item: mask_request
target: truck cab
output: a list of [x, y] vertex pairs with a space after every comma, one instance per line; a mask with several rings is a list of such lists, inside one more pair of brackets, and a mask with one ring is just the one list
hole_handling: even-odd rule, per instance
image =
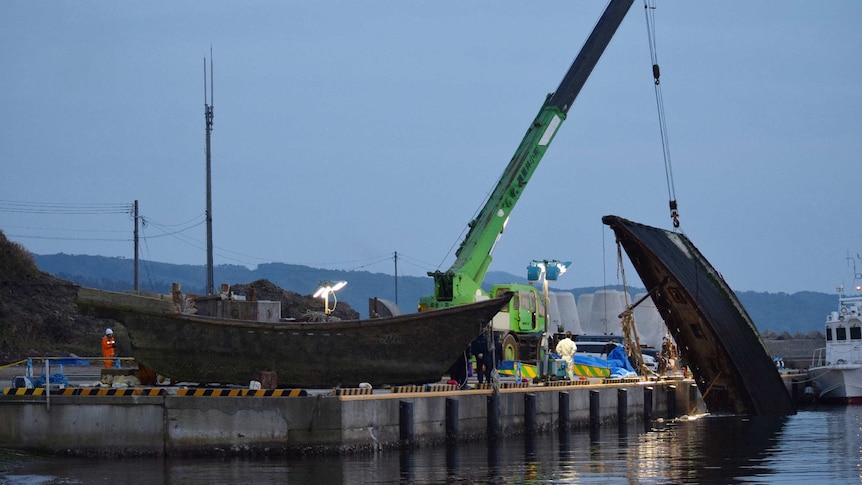
[[512, 360], [531, 361], [536, 359], [543, 334], [546, 327], [546, 308], [543, 298], [538, 290], [531, 284], [499, 284], [492, 287], [489, 295], [499, 295], [509, 291], [515, 294], [507, 306], [492, 319], [492, 325], [496, 339], [502, 342], [502, 355], [498, 357], [502, 360]]

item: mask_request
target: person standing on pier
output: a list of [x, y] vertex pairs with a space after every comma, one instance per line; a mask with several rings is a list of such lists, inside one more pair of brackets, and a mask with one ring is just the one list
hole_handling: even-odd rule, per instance
[[558, 342], [555, 348], [556, 352], [562, 357], [566, 364], [568, 378], [572, 380], [574, 379], [573, 368], [573, 357], [577, 351], [577, 347], [574, 341], [571, 339], [572, 335], [570, 330], [563, 339]]
[[471, 343], [471, 353], [476, 357], [476, 373], [478, 384], [482, 385], [485, 381], [490, 382], [490, 375], [492, 368], [493, 362], [490, 355], [487, 337], [484, 331]]
[[113, 367], [113, 358], [115, 354], [115, 347], [116, 343], [114, 338], [112, 329], [108, 328], [102, 338], [101, 343], [102, 356], [105, 358], [104, 363], [105, 368], [109, 368]]

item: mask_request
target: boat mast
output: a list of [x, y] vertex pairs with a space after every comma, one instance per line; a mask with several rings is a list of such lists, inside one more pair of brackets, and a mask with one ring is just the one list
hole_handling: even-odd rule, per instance
[[207, 98], [206, 61], [204, 57], [204, 84], [206, 136], [206, 211], [207, 265], [207, 281], [206, 290], [208, 295], [214, 294], [213, 267], [212, 221], [212, 198], [211, 175], [211, 135], [213, 124], [214, 111], [213, 110], [213, 72], [212, 49], [211, 47], [210, 58], [210, 89], [209, 98]]

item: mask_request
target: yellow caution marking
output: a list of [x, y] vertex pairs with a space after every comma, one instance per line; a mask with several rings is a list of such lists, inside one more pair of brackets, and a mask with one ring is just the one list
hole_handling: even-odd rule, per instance
[[307, 396], [307, 391], [303, 389], [275, 389], [271, 390], [249, 390], [247, 395], [259, 397], [298, 397]]
[[[165, 389], [145, 388], [67, 388], [51, 391], [51, 395], [74, 396], [161, 396], [166, 394]], [[47, 395], [46, 388], [6, 388], [3, 392], [4, 395], [14, 395], [18, 396], [33, 395]]]
[[[526, 388], [531, 387], [531, 384], [528, 382], [499, 382], [499, 389], [505, 389]], [[492, 389], [493, 385], [490, 383], [481, 383], [483, 384], [477, 385], [476, 389], [485, 390]]]
[[96, 396], [159, 396], [167, 394], [164, 389], [148, 388], [68, 388], [61, 391], [63, 395]]
[[537, 370], [537, 366], [534, 365], [524, 364], [519, 361], [504, 361], [502, 365], [498, 369], [498, 373], [502, 375], [513, 376], [519, 376], [523, 378], [531, 379], [536, 378], [538, 374]]
[[28, 359], [24, 359], [19, 361], [8, 364], [2, 365], [0, 365], [0, 370], [13, 367], [16, 366], [26, 363]]
[[423, 392], [446, 392], [458, 390], [457, 386], [450, 384], [426, 384], [423, 388]]
[[177, 396], [196, 397], [298, 397], [307, 395], [307, 391], [303, 389], [272, 389], [264, 390], [234, 389], [185, 388], [177, 390]]
[[338, 388], [333, 391], [333, 395], [337, 396], [354, 395], [368, 395], [372, 394], [372, 388]]
[[409, 393], [424, 392], [423, 386], [413, 385], [403, 385], [399, 386], [394, 386], [390, 389], [392, 393]]
[[6, 395], [24, 396], [27, 395], [43, 395], [45, 392], [45, 388], [5, 388], [3, 394]]
[[593, 366], [575, 363], [573, 366], [573, 374], [578, 376], [593, 377], [600, 377], [605, 378], [610, 375], [610, 369], [602, 367]]
[[602, 384], [629, 384], [641, 382], [639, 377], [630, 377], [628, 378], [607, 378], [602, 380]]

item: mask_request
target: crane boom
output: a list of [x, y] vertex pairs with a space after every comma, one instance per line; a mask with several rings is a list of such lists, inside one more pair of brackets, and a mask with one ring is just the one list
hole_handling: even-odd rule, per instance
[[634, 0], [611, 0], [555, 92], [548, 95], [490, 196], [477, 217], [470, 222], [468, 233], [456, 252], [456, 260], [448, 271], [428, 272], [435, 280], [435, 295], [420, 300], [420, 309], [439, 308], [473, 302], [481, 291], [481, 286], [492, 259], [491, 254], [504, 229], [510, 214], [574, 101], [632, 4]]

